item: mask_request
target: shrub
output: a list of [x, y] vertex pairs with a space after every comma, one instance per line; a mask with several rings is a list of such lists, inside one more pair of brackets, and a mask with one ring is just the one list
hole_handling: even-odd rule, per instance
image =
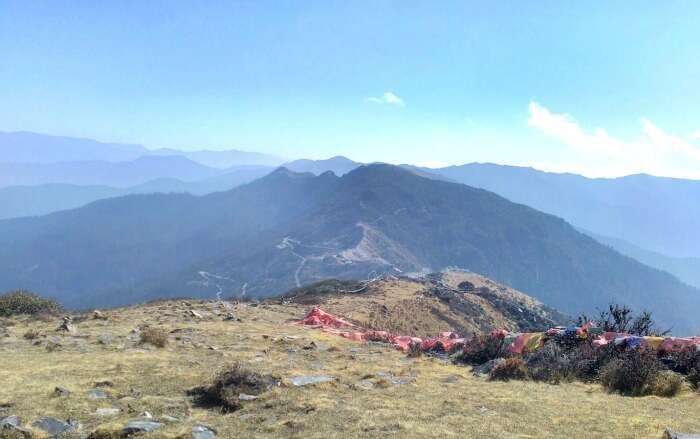
[[562, 381], [570, 380], [574, 374], [573, 369], [573, 363], [570, 356], [556, 343], [550, 341], [537, 351], [527, 354], [524, 359], [530, 378], [536, 381], [542, 381], [554, 384], [558, 384]]
[[508, 358], [502, 363], [495, 366], [490, 373], [489, 380], [496, 381], [507, 381], [512, 379], [519, 380], [525, 380], [528, 376], [528, 372], [524, 362], [521, 358], [511, 357], [513, 358]]
[[[617, 304], [610, 304], [607, 311], [599, 311], [599, 315], [594, 319], [597, 323], [604, 331], [624, 333], [641, 336], [661, 336], [666, 335], [671, 331], [667, 330], [663, 331], [658, 329], [651, 313], [647, 311], [643, 311], [636, 317], [630, 308], [626, 306]], [[584, 314], [578, 317], [578, 324], [582, 325], [591, 320]]]
[[678, 374], [669, 370], [665, 370], [658, 373], [650, 386], [650, 394], [663, 397], [672, 397], [677, 395], [681, 391], [683, 383], [683, 378]]
[[140, 334], [140, 339], [141, 343], [148, 343], [152, 345], [157, 347], [162, 348], [166, 346], [168, 342], [168, 334], [163, 330], [159, 328], [154, 328], [150, 327], [142, 330]]
[[422, 357], [423, 352], [421, 348], [421, 344], [417, 342], [414, 342], [410, 343], [409, 348], [407, 352], [407, 357], [412, 358]]
[[29, 292], [21, 290], [18, 290], [0, 295], [0, 317], [7, 317], [15, 315], [34, 315], [49, 314], [54, 315], [60, 312], [62, 308], [55, 300], [44, 298]]
[[612, 360], [600, 369], [600, 382], [608, 391], [617, 392], [624, 395], [633, 396], [641, 396], [653, 394], [657, 386], [662, 367], [654, 351], [650, 349], [630, 349], [619, 354], [618, 358]]
[[211, 406], [220, 407], [223, 412], [230, 412], [238, 410], [242, 407], [239, 394], [255, 395], [259, 395], [269, 390], [269, 389], [278, 382], [272, 377], [268, 375], [262, 375], [250, 370], [239, 363], [235, 363], [221, 371], [215, 376], [212, 383], [206, 386], [197, 387], [188, 391], [188, 394], [195, 397], [198, 404], [205, 406]]
[[23, 334], [23, 338], [27, 340], [34, 340], [40, 337], [40, 332], [36, 330], [32, 329], [29, 329], [28, 331]]
[[698, 390], [700, 389], [700, 370], [695, 368], [692, 368], [686, 376], [686, 379], [689, 383], [693, 389]]
[[693, 388], [697, 390], [700, 388], [700, 352], [694, 350], [690, 351], [686, 351], [666, 354], [663, 359], [665, 363], [669, 365], [669, 368], [675, 372], [686, 375], [686, 379]]
[[463, 349], [459, 354], [455, 356], [455, 361], [462, 363], [473, 365], [480, 365], [497, 358], [505, 357], [507, 353], [505, 350], [503, 340], [495, 337], [479, 335], [467, 340]]
[[31, 437], [28, 433], [24, 433], [16, 430], [10, 429], [6, 429], [0, 428], [0, 439], [26, 439]]

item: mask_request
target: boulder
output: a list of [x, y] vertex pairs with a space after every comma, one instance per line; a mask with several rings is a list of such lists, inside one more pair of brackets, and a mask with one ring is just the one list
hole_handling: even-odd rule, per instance
[[33, 427], [43, 431], [51, 438], [55, 438], [78, 429], [79, 425], [76, 421], [65, 421], [51, 417], [42, 417], [32, 423]]
[[128, 423], [122, 430], [124, 434], [128, 435], [140, 433], [151, 433], [161, 428], [164, 424], [158, 422], [147, 420], [133, 420]]
[[201, 425], [197, 425], [192, 428], [192, 439], [215, 439], [217, 438], [216, 434], [214, 430], [206, 426]]
[[319, 375], [317, 376], [303, 376], [295, 377], [290, 380], [291, 384], [298, 387], [301, 386], [312, 385], [317, 384], [334, 381], [335, 379], [334, 377], [326, 375]]
[[4, 418], [0, 418], [0, 432], [3, 431], [10, 432], [10, 437], [15, 437], [32, 438], [32, 432], [28, 429], [21, 426], [21, 418], [18, 416], [9, 416]]

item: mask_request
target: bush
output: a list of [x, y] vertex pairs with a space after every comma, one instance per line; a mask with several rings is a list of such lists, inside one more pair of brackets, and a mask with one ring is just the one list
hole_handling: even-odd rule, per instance
[[528, 372], [524, 362], [521, 358], [511, 357], [513, 358], [508, 358], [502, 363], [495, 366], [490, 373], [489, 380], [496, 381], [508, 381], [512, 379], [519, 380], [527, 379], [528, 375]]
[[242, 407], [239, 394], [255, 395], [259, 395], [269, 390], [269, 389], [278, 382], [272, 377], [268, 375], [262, 375], [248, 369], [239, 363], [234, 363], [217, 374], [210, 385], [197, 387], [188, 391], [188, 394], [195, 397], [198, 404], [205, 406], [211, 406], [220, 407], [223, 412], [230, 412], [238, 410]]
[[142, 330], [140, 334], [140, 339], [141, 343], [148, 343], [159, 348], [163, 348], [167, 345], [168, 341], [168, 334], [163, 330], [159, 328], [154, 328], [150, 327]]
[[673, 371], [686, 376], [686, 379], [693, 388], [697, 390], [700, 389], [700, 352], [694, 350], [690, 351], [686, 351], [666, 354], [663, 358], [664, 363]]
[[[594, 319], [597, 323], [604, 331], [609, 332], [627, 333], [632, 335], [645, 336], [661, 336], [666, 335], [671, 331], [667, 330], [663, 331], [658, 329], [651, 313], [647, 311], [643, 311], [636, 317], [630, 308], [626, 306], [617, 304], [610, 304], [607, 311], [599, 311], [599, 315]], [[591, 320], [584, 314], [578, 317], [578, 324], [582, 325]]]
[[412, 358], [417, 358], [422, 356], [423, 352], [421, 348], [421, 344], [418, 342], [414, 342], [410, 343], [409, 348], [407, 352], [407, 357]]
[[41, 335], [39, 331], [33, 329], [29, 329], [28, 331], [23, 334], [23, 338], [27, 340], [34, 340], [40, 337], [40, 335]]
[[553, 384], [558, 384], [562, 381], [567, 381], [571, 379], [573, 375], [573, 365], [570, 356], [556, 343], [550, 341], [537, 351], [527, 354], [524, 359], [530, 378], [536, 381], [541, 381]]
[[678, 374], [668, 370], [658, 372], [650, 387], [650, 394], [663, 397], [672, 397], [677, 395], [681, 391], [683, 383], [683, 378]]
[[480, 335], [467, 340], [463, 349], [459, 354], [455, 356], [454, 361], [471, 365], [480, 365], [494, 359], [507, 356], [503, 340], [495, 337]]
[[29, 292], [21, 290], [18, 290], [0, 295], [0, 317], [7, 317], [15, 315], [35, 315], [49, 314], [54, 315], [61, 312], [62, 308], [55, 300], [44, 298]]
[[658, 390], [658, 386], [664, 387], [659, 383], [662, 366], [653, 350], [649, 349], [630, 349], [619, 354], [618, 358], [612, 360], [600, 369], [600, 383], [609, 391], [631, 396], [643, 396], [653, 394]]

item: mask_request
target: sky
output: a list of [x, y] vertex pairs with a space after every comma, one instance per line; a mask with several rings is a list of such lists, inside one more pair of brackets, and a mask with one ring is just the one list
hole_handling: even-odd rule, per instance
[[52, 1], [0, 0], [0, 130], [36, 132], [183, 149], [240, 149], [264, 152], [290, 158], [324, 158], [342, 154], [355, 160], [440, 166], [478, 161], [530, 166], [546, 170], [609, 177], [640, 172], [700, 180], [700, 1], [479, 1], [220, 1]]

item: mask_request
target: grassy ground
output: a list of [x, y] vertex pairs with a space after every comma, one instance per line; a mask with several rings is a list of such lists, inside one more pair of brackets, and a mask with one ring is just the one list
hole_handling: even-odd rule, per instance
[[[38, 416], [79, 419], [85, 432], [101, 427], [117, 429], [147, 410], [157, 420], [169, 415], [178, 419], [150, 437], [172, 438], [188, 434], [194, 424], [205, 424], [217, 430], [220, 437], [301, 437], [310, 438], [385, 437], [445, 437], [514, 438], [571, 437], [660, 438], [666, 426], [682, 432], [700, 432], [700, 396], [687, 389], [671, 400], [657, 397], [631, 398], [607, 394], [599, 386], [576, 383], [553, 385], [519, 382], [496, 383], [473, 377], [468, 367], [456, 366], [435, 358], [410, 359], [390, 348], [356, 343], [315, 330], [288, 323], [289, 319], [302, 317], [307, 308], [294, 305], [240, 305], [233, 311], [242, 321], [226, 322], [220, 317], [229, 311], [209, 302], [186, 305], [179, 301], [108, 311], [106, 321], [90, 319], [77, 323], [77, 337], [56, 333], [57, 319], [45, 322], [24, 318], [11, 320], [7, 336], [0, 338], [0, 406], [9, 405], [0, 415], [19, 414], [28, 426]], [[193, 405], [185, 390], [208, 382], [215, 371], [233, 361], [240, 361], [259, 371], [279, 376], [283, 384], [253, 401], [245, 402], [242, 410], [227, 415]], [[142, 325], [161, 327], [171, 333], [167, 347], [161, 349], [139, 344], [135, 329]], [[288, 384], [292, 376], [330, 374], [336, 381], [315, 386], [295, 387]], [[101, 381], [110, 381], [107, 399], [89, 400], [86, 392]], [[97, 416], [97, 408], [117, 408], [122, 411], [114, 417]], [[56, 385], [71, 390], [69, 397], [53, 396]], [[39, 337], [29, 341], [22, 336], [30, 329], [39, 330]], [[46, 346], [57, 341], [62, 346], [50, 352]], [[113, 338], [103, 345], [98, 340], [106, 335]], [[203, 320], [191, 315], [192, 308], [203, 316]]]

